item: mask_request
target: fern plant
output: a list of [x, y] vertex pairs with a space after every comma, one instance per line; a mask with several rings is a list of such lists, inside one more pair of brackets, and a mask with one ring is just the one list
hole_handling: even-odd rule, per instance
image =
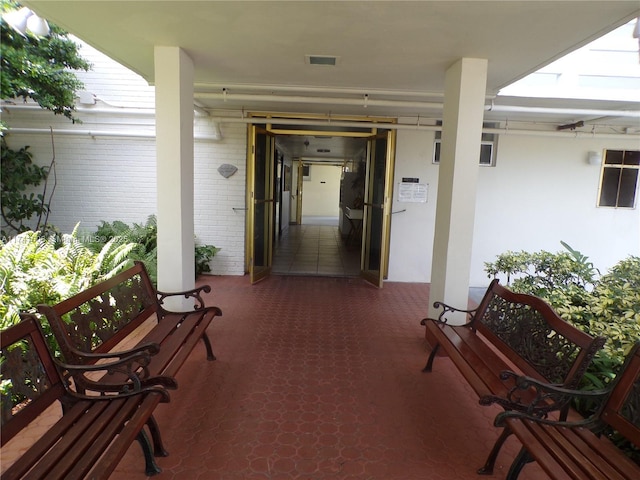
[[[95, 251], [100, 250], [106, 242], [111, 241], [117, 243], [136, 242], [136, 247], [130, 252], [130, 259], [138, 260], [143, 262], [153, 283], [157, 285], [157, 221], [155, 215], [150, 215], [144, 224], [134, 223], [130, 225], [118, 220], [111, 222], [102, 221], [96, 232], [90, 235], [92, 242], [86, 245]], [[211, 272], [209, 262], [221, 249], [212, 245], [201, 245], [197, 244], [194, 251], [195, 273], [196, 277], [201, 274]]]
[[97, 283], [114, 275], [131, 264], [129, 256], [136, 244], [130, 243], [107, 242], [96, 254], [85, 246], [78, 238], [78, 227], [70, 234], [64, 234], [59, 239], [32, 231], [21, 233], [5, 244], [0, 244], [0, 330], [19, 322], [19, 313], [31, 310], [41, 303], [57, 303]]

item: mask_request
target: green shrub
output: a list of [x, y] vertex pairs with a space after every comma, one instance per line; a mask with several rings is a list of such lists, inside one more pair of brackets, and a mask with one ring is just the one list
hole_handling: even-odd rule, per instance
[[129, 255], [135, 244], [118, 244], [114, 241], [108, 242], [97, 252], [93, 252], [79, 241], [76, 227], [72, 233], [58, 236], [48, 236], [38, 232], [29, 231], [18, 235], [6, 243], [0, 244], [0, 318], [0, 330], [19, 322], [19, 313], [31, 310], [41, 303], [57, 303], [97, 283], [114, 275], [130, 265]]
[[220, 249], [220, 248], [210, 245], [195, 245], [195, 273], [196, 277], [201, 274], [211, 272], [211, 269], [209, 263], [211, 260]]
[[107, 222], [103, 221], [95, 233], [90, 235], [92, 241], [86, 245], [94, 251], [100, 250], [108, 242], [112, 240], [119, 244], [134, 243], [135, 245], [129, 255], [130, 260], [138, 260], [143, 262], [147, 270], [152, 281], [157, 285], [157, 223], [155, 215], [150, 215], [147, 219], [146, 223], [142, 224], [133, 223], [131, 226], [121, 221]]
[[[95, 233], [90, 235], [92, 241], [88, 244], [91, 249], [98, 250], [108, 241], [112, 239], [119, 243], [134, 242], [138, 245], [130, 253], [130, 259], [144, 262], [152, 282], [157, 285], [157, 221], [155, 215], [150, 215], [145, 224], [133, 223], [131, 226], [121, 221], [107, 222], [103, 221]], [[209, 264], [211, 260], [220, 249], [212, 245], [195, 245], [194, 257], [196, 277], [203, 273], [207, 273], [211, 271]]]
[[507, 252], [498, 256], [495, 262], [485, 263], [485, 269], [490, 276], [505, 275], [510, 288], [515, 291], [535, 295], [547, 301], [562, 318], [593, 336], [604, 336], [607, 340], [603, 349], [599, 352], [589, 373], [587, 388], [599, 388], [613, 377], [633, 344], [640, 338], [640, 258], [631, 256], [615, 265], [607, 274], [600, 276], [600, 273], [586, 257], [563, 242], [567, 252], [552, 253], [544, 251], [534, 253], [522, 252]]

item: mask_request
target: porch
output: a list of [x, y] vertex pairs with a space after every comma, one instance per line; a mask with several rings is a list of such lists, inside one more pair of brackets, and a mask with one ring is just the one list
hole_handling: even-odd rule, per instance
[[[203, 349], [197, 347], [178, 375], [179, 389], [171, 393], [171, 403], [160, 405], [157, 415], [170, 456], [157, 460], [164, 472], [157, 479], [313, 479], [321, 480], [338, 479], [481, 479], [474, 471], [481, 465], [498, 433], [491, 422], [500, 409], [479, 406], [474, 394], [447, 359], [442, 357], [431, 375], [421, 372], [428, 351], [420, 321], [427, 309], [429, 288], [427, 284], [387, 283], [381, 291], [356, 278], [273, 276], [252, 287], [246, 277], [200, 277], [213, 287], [208, 303], [219, 305], [225, 314], [209, 329], [218, 361], [207, 363]], [[139, 448], [131, 448], [111, 478], [132, 480], [145, 478]], [[518, 449], [517, 441], [508, 441], [491, 478], [503, 478]], [[522, 480], [547, 478], [534, 464], [526, 466]]]

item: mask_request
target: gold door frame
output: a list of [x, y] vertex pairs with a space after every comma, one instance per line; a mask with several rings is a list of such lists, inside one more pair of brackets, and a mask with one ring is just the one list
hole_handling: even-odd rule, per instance
[[[264, 119], [261, 130], [272, 136], [280, 134], [295, 135], [312, 135], [357, 137], [378, 138], [377, 128], [371, 128], [371, 122], [396, 123], [398, 119], [387, 117], [339, 116], [320, 114], [248, 113], [248, 117]], [[380, 271], [374, 276], [365, 271], [365, 248], [371, 239], [365, 236], [366, 211], [363, 217], [363, 237], [361, 255], [361, 276], [381, 289], [383, 281], [388, 275], [390, 227], [391, 217], [391, 202], [393, 187], [393, 171], [395, 159], [396, 130], [386, 130], [383, 134], [387, 136], [386, 165], [384, 188], [384, 197], [381, 246]], [[269, 235], [269, 265], [268, 272], [255, 276], [253, 261], [255, 227], [254, 218], [256, 209], [254, 199], [256, 130], [254, 125], [248, 124], [247, 188], [246, 247], [246, 269], [250, 274], [253, 283], [269, 275], [273, 250], [273, 235]], [[302, 213], [302, 200], [303, 162], [298, 159], [298, 184], [296, 216], [297, 223], [301, 225]], [[353, 127], [345, 127], [347, 131], [339, 129], [331, 130], [331, 121], [353, 122]], [[327, 120], [325, 130], [319, 125], [304, 127], [304, 120]], [[301, 120], [303, 126], [293, 125], [289, 122]], [[270, 162], [273, 162], [274, 141], [271, 145], [272, 151]], [[273, 185], [271, 185], [271, 197], [273, 200]], [[368, 125], [358, 126], [358, 121]], [[271, 228], [273, 228], [273, 219], [271, 219]]]
[[[363, 234], [361, 256], [361, 276], [367, 281], [382, 289], [384, 279], [388, 277], [391, 213], [393, 189], [393, 179], [395, 159], [395, 130], [389, 130], [380, 133], [371, 138], [369, 142], [367, 160], [367, 178], [365, 190], [365, 205], [363, 217]], [[381, 203], [377, 203], [373, 197], [376, 193], [375, 181], [380, 179], [376, 177], [376, 162], [380, 159], [384, 159], [384, 167]], [[384, 156], [377, 159], [377, 140], [386, 140]], [[375, 214], [376, 210], [380, 211], [380, 221], [379, 230], [374, 228]], [[379, 242], [379, 252], [375, 252], [374, 246], [375, 242]], [[375, 267], [371, 268], [372, 262]]]
[[[252, 284], [269, 276], [271, 270], [273, 250], [273, 235], [274, 223], [273, 212], [274, 192], [273, 175], [275, 148], [275, 137], [263, 127], [258, 125], [250, 125], [248, 137], [249, 142], [247, 168], [247, 187], [246, 247], [248, 270]], [[262, 159], [257, 159], [258, 151], [257, 139], [259, 134], [265, 135], [264, 165], [261, 166], [263, 178], [257, 178], [256, 165]], [[264, 194], [260, 195], [257, 191], [257, 181], [265, 182], [259, 187], [264, 188]], [[261, 227], [257, 228], [258, 222], [262, 222]], [[262, 212], [261, 219], [256, 217]], [[261, 248], [263, 250], [258, 253], [257, 248]]]

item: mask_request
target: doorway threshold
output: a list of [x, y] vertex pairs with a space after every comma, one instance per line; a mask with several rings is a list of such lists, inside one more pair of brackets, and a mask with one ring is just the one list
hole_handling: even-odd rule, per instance
[[354, 277], [360, 275], [360, 248], [347, 247], [341, 236], [337, 226], [325, 225], [306, 225], [290, 225], [275, 242], [272, 269], [272, 274], [289, 275], [340, 277]]

